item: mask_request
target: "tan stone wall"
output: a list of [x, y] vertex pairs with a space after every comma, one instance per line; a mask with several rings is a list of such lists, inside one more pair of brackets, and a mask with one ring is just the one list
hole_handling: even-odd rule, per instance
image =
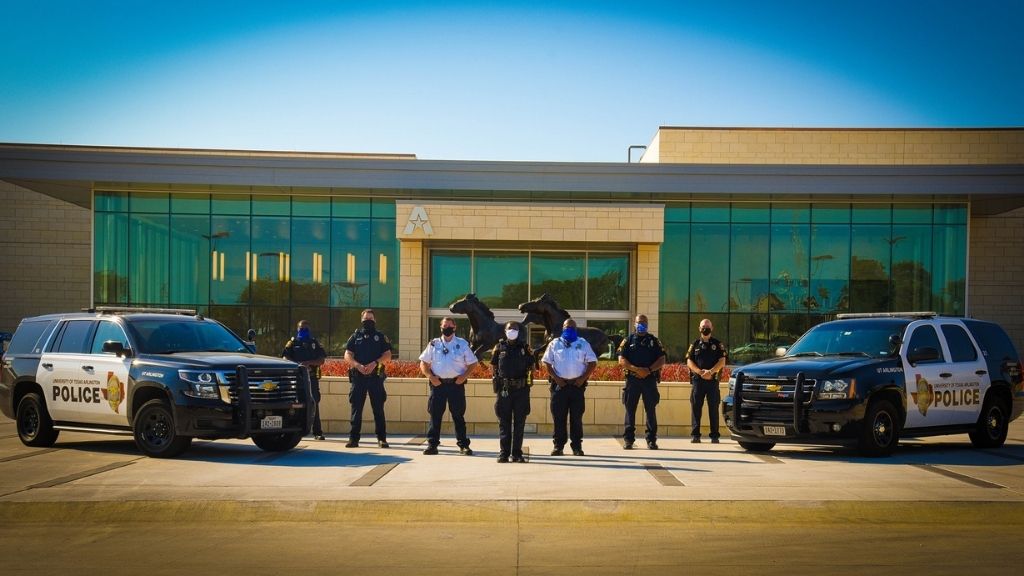
[[1024, 207], [1001, 215], [989, 217], [972, 217], [969, 226], [968, 312], [970, 316], [999, 323], [1010, 334], [1019, 353], [1024, 353]]
[[23, 317], [47, 313], [75, 310], [90, 305], [91, 265], [91, 218], [89, 210], [0, 181], [0, 287], [0, 331], [12, 332]]
[[424, 344], [422, 340], [426, 291], [423, 282], [423, 243], [418, 241], [402, 241], [400, 245], [399, 311], [399, 329], [398, 342], [400, 359], [411, 360], [417, 358]]
[[[389, 433], [397, 434], [425, 434], [429, 423], [426, 407], [428, 382], [424, 379], [389, 378], [386, 383], [388, 398], [385, 405]], [[620, 400], [621, 382], [591, 382], [586, 391], [586, 410], [584, 416], [584, 437], [622, 435], [624, 408]], [[687, 436], [690, 432], [690, 412], [689, 397], [691, 388], [688, 383], [663, 383], [658, 386], [662, 396], [658, 408], [659, 436]], [[470, 435], [497, 435], [497, 421], [494, 411], [495, 396], [490, 381], [474, 379], [467, 382], [467, 430]], [[322, 397], [321, 410], [325, 431], [334, 434], [348, 434], [350, 406], [347, 396], [350, 384], [343, 378], [324, 378], [321, 382]], [[549, 393], [547, 382], [536, 384], [531, 393], [531, 412], [527, 420], [527, 432], [550, 436], [553, 430], [549, 404]], [[364, 410], [363, 438], [373, 440], [373, 421], [368, 402]], [[453, 442], [450, 415], [446, 412], [441, 441]], [[638, 437], [643, 438], [644, 415], [642, 404], [638, 409]], [[701, 423], [707, 431], [707, 406]], [[725, 382], [721, 386], [722, 397], [726, 396], [727, 386]], [[721, 433], [728, 435], [723, 421]]]
[[641, 244], [637, 248], [636, 312], [644, 314], [648, 317], [649, 331], [655, 334], [659, 334], [660, 278], [660, 244]]
[[1024, 162], [1024, 130], [861, 130], [839, 129], [709, 129], [661, 127], [641, 161], [649, 163], [804, 164], [926, 165], [934, 164], [1018, 164]]

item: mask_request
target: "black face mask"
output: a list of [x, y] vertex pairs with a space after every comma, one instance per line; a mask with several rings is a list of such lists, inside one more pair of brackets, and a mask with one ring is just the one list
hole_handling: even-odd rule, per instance
[[442, 334], [445, 336], [450, 336], [454, 334], [455, 332], [455, 328], [453, 327], [446, 327], [442, 329]]
[[364, 320], [362, 323], [363, 330], [367, 332], [371, 332], [375, 330], [375, 320]]
[[707, 336], [711, 334], [712, 333], [712, 329], [706, 327], [700, 330], [701, 334]]

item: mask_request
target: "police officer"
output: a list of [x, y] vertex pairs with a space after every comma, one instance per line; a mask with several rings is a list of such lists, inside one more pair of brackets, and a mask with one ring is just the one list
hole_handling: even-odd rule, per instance
[[446, 404], [451, 413], [460, 453], [467, 456], [472, 455], [464, 416], [466, 408], [465, 383], [471, 371], [478, 362], [467, 341], [455, 335], [456, 323], [451, 317], [444, 317], [440, 324], [442, 336], [431, 340], [419, 357], [421, 372], [431, 381], [427, 407], [430, 415], [430, 425], [428, 429], [428, 446], [422, 453], [429, 455], [437, 454], [440, 441], [440, 427]]
[[625, 385], [623, 392], [623, 402], [625, 406], [624, 435], [624, 449], [632, 449], [635, 441], [635, 418], [638, 404], [642, 397], [646, 417], [646, 440], [648, 448], [654, 450], [658, 449], [656, 407], [660, 399], [660, 395], [657, 386], [659, 379], [659, 371], [666, 362], [666, 353], [659, 339], [648, 331], [648, 319], [644, 314], [638, 314], [635, 318], [635, 331], [621, 343], [618, 351], [620, 364], [626, 370]]
[[326, 360], [326, 352], [320, 343], [312, 337], [310, 325], [307, 320], [300, 320], [297, 325], [297, 335], [287, 342], [282, 353], [283, 357], [304, 366], [308, 367], [315, 414], [312, 431], [315, 440], [324, 440], [319, 408], [321, 397], [319, 384], [320, 368]]
[[[587, 341], [578, 336], [575, 321], [570, 318], [563, 323], [562, 334], [549, 343], [542, 358], [549, 376], [551, 399], [550, 404], [554, 427], [552, 456], [561, 456], [568, 438], [573, 454], [577, 456], [583, 456], [582, 444], [583, 432], [582, 416], [585, 410], [585, 398], [584, 393], [587, 382], [597, 363], [597, 357]], [[569, 421], [569, 430], [567, 435], [566, 424], [567, 417]]]
[[701, 443], [701, 420], [704, 403], [707, 399], [710, 424], [710, 437], [712, 443], [719, 443], [719, 410], [720, 398], [719, 381], [720, 373], [727, 361], [727, 350], [724, 344], [712, 336], [713, 326], [711, 321], [705, 318], [699, 324], [700, 336], [689, 347], [686, 356], [691, 378], [691, 443]]
[[351, 365], [348, 374], [351, 385], [349, 396], [351, 407], [350, 434], [346, 447], [353, 448], [358, 446], [361, 434], [362, 414], [368, 394], [375, 423], [375, 432], [379, 448], [388, 448], [384, 407], [387, 396], [384, 386], [386, 362], [390, 361], [392, 354], [391, 342], [386, 335], [376, 329], [374, 309], [364, 309], [361, 314], [361, 328], [355, 331], [346, 344], [345, 360]]
[[492, 380], [496, 397], [495, 412], [499, 420], [499, 436], [500, 450], [497, 462], [506, 464], [511, 456], [512, 462], [525, 462], [522, 449], [526, 418], [530, 411], [530, 388], [532, 384], [532, 369], [537, 361], [525, 339], [520, 339], [520, 323], [511, 320], [505, 326], [505, 336], [499, 340], [492, 352], [491, 362], [493, 373]]

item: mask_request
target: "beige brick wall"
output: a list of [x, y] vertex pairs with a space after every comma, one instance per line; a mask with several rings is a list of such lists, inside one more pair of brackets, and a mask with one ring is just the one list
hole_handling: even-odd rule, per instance
[[398, 341], [401, 359], [410, 360], [417, 358], [425, 343], [422, 340], [426, 291], [423, 282], [423, 243], [414, 239], [400, 242], [399, 317], [399, 330]]
[[1019, 353], [1024, 353], [1024, 208], [990, 217], [971, 217], [969, 229], [968, 313], [975, 318], [999, 322], [1010, 335]]
[[91, 263], [91, 219], [89, 210], [0, 181], [0, 287], [0, 331], [13, 331], [22, 317], [78, 309], [90, 305]]
[[[426, 411], [427, 385], [426, 379], [388, 378], [386, 385], [388, 396], [385, 406], [389, 432], [396, 434], [426, 434], [429, 418]], [[622, 435], [624, 408], [620, 399], [620, 392], [623, 384], [619, 382], [591, 382], [586, 391], [586, 410], [584, 416], [584, 437]], [[691, 388], [688, 383], [663, 383], [658, 386], [662, 395], [658, 408], [659, 436], [688, 436], [690, 431], [690, 412], [689, 397]], [[467, 427], [469, 435], [497, 435], [497, 422], [494, 412], [495, 397], [490, 380], [474, 380], [467, 382]], [[350, 407], [347, 396], [350, 384], [343, 378], [324, 378], [321, 382], [322, 397], [321, 410], [325, 431], [332, 434], [347, 434], [350, 428], [349, 421]], [[527, 419], [527, 431], [549, 437], [553, 430], [547, 382], [536, 384], [531, 393], [531, 413]], [[363, 438], [373, 440], [372, 414], [368, 405], [364, 410]], [[442, 434], [442, 442], [454, 443], [450, 415], [446, 412]], [[638, 409], [638, 437], [643, 438], [644, 415], [642, 404]], [[706, 407], [702, 423], [706, 431], [708, 427]], [[724, 382], [721, 386], [722, 397], [726, 395], [727, 386]], [[721, 431], [727, 433], [723, 420]]]
[[640, 244], [637, 248], [636, 312], [644, 314], [648, 317], [649, 331], [655, 334], [659, 334], [660, 278], [660, 244]]
[[791, 164], [931, 165], [936, 164], [1018, 164], [1024, 162], [1024, 130], [903, 130], [794, 129], [681, 128], [661, 127], [640, 162], [655, 163]]

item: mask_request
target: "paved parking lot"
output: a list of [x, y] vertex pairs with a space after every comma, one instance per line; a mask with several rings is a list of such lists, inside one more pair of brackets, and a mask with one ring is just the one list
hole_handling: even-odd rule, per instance
[[[218, 572], [230, 565], [268, 573], [292, 573], [298, 565], [311, 572], [404, 573], [552, 573], [578, 570], [590, 573], [677, 573], [686, 567], [706, 574], [742, 570], [771, 573], [814, 571], [825, 561], [833, 573], [857, 573], [870, 566], [889, 566], [905, 571], [999, 573], [1024, 562], [1019, 536], [1024, 525], [1024, 423], [1014, 422], [1007, 445], [999, 450], [973, 450], [966, 435], [907, 441], [891, 459], [866, 459], [846, 450], [783, 446], [763, 455], [748, 454], [731, 441], [693, 445], [685, 438], [663, 438], [660, 450], [623, 450], [617, 438], [585, 438], [586, 457], [549, 457], [550, 439], [528, 436], [529, 464], [496, 464], [497, 438], [473, 438], [474, 457], [459, 456], [451, 438], [444, 438], [440, 456], [422, 456], [422, 437], [392, 437], [390, 449], [345, 449], [343, 438], [303, 442], [297, 450], [282, 454], [264, 453], [248, 441], [197, 442], [183, 457], [166, 461], [141, 457], [129, 438], [65, 433], [52, 449], [25, 448], [8, 420], [0, 424], [0, 548], [12, 573], [64, 570], [82, 564], [113, 573], [144, 565], [151, 573]], [[147, 551], [123, 565], [115, 559], [135, 549]]]

